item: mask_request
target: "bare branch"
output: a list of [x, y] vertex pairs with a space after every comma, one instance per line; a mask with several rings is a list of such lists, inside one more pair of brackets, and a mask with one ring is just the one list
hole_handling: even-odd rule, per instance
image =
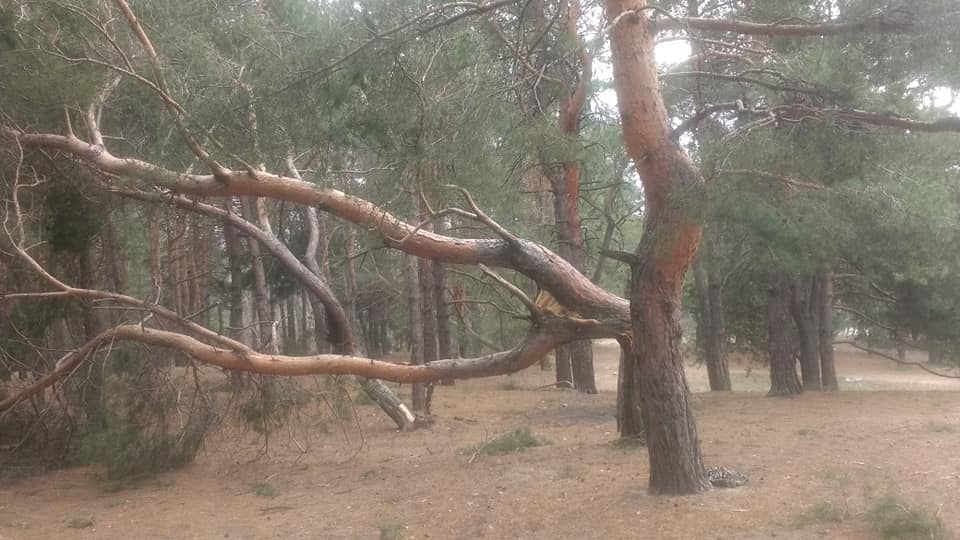
[[113, 0], [127, 20], [128, 24], [147, 54], [152, 64], [156, 81], [156, 86], [160, 93], [161, 98], [171, 115], [177, 128], [196, 157], [206, 164], [216, 176], [222, 175], [226, 170], [223, 166], [211, 157], [194, 138], [184, 124], [185, 110], [173, 100], [172, 95], [169, 90], [160, 60], [156, 50], [129, 4], [124, 0]]
[[823, 190], [828, 188], [823, 185], [782, 175], [775, 174], [763, 171], [740, 169], [723, 169], [716, 172], [720, 175], [750, 176], [778, 182], [782, 184], [788, 189], [807, 188], [805, 189]]
[[497, 282], [515, 297], [521, 301], [535, 319], [541, 317], [542, 313], [534, 301], [527, 296], [523, 291], [481, 263], [478, 268], [486, 275]]
[[851, 340], [840, 340], [832, 342], [834, 345], [841, 344], [847, 344], [861, 350], [881, 357], [892, 361], [902, 365], [915, 366], [933, 375], [946, 378], [955, 379], [960, 379], [960, 375], [942, 373], [929, 368], [925, 364], [918, 362], [914, 362], [904, 361], [894, 356], [888, 354], [884, 352], [861, 345]]

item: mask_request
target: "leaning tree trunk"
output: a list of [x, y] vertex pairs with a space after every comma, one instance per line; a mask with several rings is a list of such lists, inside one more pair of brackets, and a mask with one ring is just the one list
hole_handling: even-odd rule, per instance
[[838, 381], [835, 368], [833, 345], [833, 272], [829, 269], [823, 269], [816, 274], [820, 284], [817, 290], [818, 294], [816, 298], [817, 304], [816, 308], [819, 316], [819, 331], [820, 363], [823, 389], [829, 391], [839, 390]]
[[803, 387], [804, 391], [820, 391], [822, 388], [820, 368], [819, 319], [814, 300], [817, 296], [819, 287], [816, 279], [804, 279], [799, 283], [793, 285], [792, 290], [791, 308], [798, 330], [800, 345], [800, 362]]
[[792, 318], [791, 313], [791, 307], [792, 295], [790, 287], [782, 280], [778, 280], [770, 286], [767, 306], [768, 344], [771, 386], [768, 396], [782, 396], [793, 395], [801, 393], [801, 384], [796, 372], [796, 360], [791, 329]]

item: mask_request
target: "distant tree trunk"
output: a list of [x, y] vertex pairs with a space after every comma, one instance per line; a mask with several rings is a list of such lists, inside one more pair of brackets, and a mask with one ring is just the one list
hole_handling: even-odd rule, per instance
[[835, 367], [833, 345], [834, 336], [833, 331], [833, 272], [828, 268], [818, 272], [816, 278], [821, 283], [817, 289], [817, 309], [819, 313], [819, 333], [820, 361], [823, 389], [829, 391], [838, 391], [839, 387]]
[[790, 287], [782, 280], [777, 280], [770, 286], [767, 307], [768, 345], [771, 385], [768, 395], [773, 396], [779, 396], [792, 395], [801, 393], [801, 384], [796, 372], [796, 360], [791, 329], [792, 318], [791, 311], [792, 293]]
[[[225, 223], [223, 226], [225, 247], [226, 251], [230, 281], [228, 289], [229, 307], [229, 327], [228, 336], [240, 342], [245, 344], [244, 333], [245, 335], [243, 309], [243, 270], [242, 266], [243, 250], [238, 233], [234, 227]], [[238, 371], [231, 371], [228, 378], [235, 387], [242, 384], [242, 373]]]
[[[255, 310], [259, 331], [256, 346], [257, 350], [278, 353], [279, 349], [273, 319], [262, 255], [259, 242], [255, 239], [248, 237], [248, 251], [251, 256], [251, 261], [254, 277], [254, 298]], [[256, 211], [256, 199], [242, 199], [244, 218], [253, 223], [257, 223]]]
[[722, 281], [713, 268], [711, 237], [708, 230], [701, 245], [701, 250], [693, 265], [699, 311], [698, 322], [698, 329], [702, 326], [700, 333], [702, 338], [709, 381], [711, 391], [731, 391], [731, 384], [727, 354], [727, 336], [723, 297]]
[[349, 319], [353, 332], [354, 336], [360, 337], [363, 335], [358, 323], [357, 310], [358, 289], [355, 260], [355, 228], [349, 225], [344, 225], [344, 254], [345, 258], [344, 271], [344, 283], [345, 289], [343, 302], [343, 306]]
[[561, 346], [555, 350], [555, 380], [559, 387], [573, 388], [573, 378], [569, 347]]
[[107, 216], [103, 223], [103, 248], [104, 254], [108, 261], [110, 282], [112, 291], [123, 293], [127, 291], [127, 274], [125, 261], [122, 256], [124, 252], [122, 235], [114, 222], [114, 217], [112, 214]]
[[[82, 394], [82, 401], [84, 409], [89, 416], [88, 421], [102, 423], [105, 419], [101, 412], [105, 379], [104, 380], [103, 363], [90, 363], [84, 382], [84, 390]], [[77, 284], [79, 288], [93, 289], [97, 288], [95, 283], [96, 269], [94, 246], [92, 242], [79, 253]], [[85, 299], [82, 303], [82, 322], [85, 341], [91, 341], [100, 331], [101, 324], [91, 301]]]
[[620, 357], [618, 375], [617, 416], [618, 430], [621, 438], [644, 440], [644, 435], [639, 378], [639, 367], [637, 359], [633, 352], [631, 343], [628, 338], [622, 338], [620, 344]]
[[[434, 288], [435, 286], [434, 298], [436, 305], [437, 330], [438, 346], [438, 356], [442, 359], [454, 358], [452, 343], [450, 324], [450, 310], [447, 301], [447, 276], [445, 267], [440, 262], [435, 262], [433, 266], [434, 274]], [[442, 385], [452, 385], [456, 382], [452, 379], [440, 381]]]
[[792, 286], [791, 310], [798, 329], [800, 345], [800, 359], [802, 383], [804, 391], [820, 391], [822, 387], [820, 370], [819, 319], [814, 299], [818, 296], [819, 285], [816, 279], [806, 278]]
[[[424, 363], [423, 347], [424, 339], [424, 326], [422, 312], [422, 305], [419, 267], [417, 258], [406, 254], [407, 264], [407, 279], [410, 332], [409, 336], [410, 344], [410, 358], [412, 364], [420, 365]], [[425, 414], [426, 398], [425, 384], [415, 383], [412, 387], [412, 397], [411, 402], [414, 414]]]

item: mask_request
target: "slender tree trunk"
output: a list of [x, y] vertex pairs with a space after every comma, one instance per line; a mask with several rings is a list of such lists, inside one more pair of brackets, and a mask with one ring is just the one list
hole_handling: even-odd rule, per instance
[[344, 266], [344, 282], [345, 288], [343, 305], [352, 327], [354, 336], [362, 336], [361, 330], [358, 323], [357, 312], [358, 286], [355, 261], [355, 231], [353, 227], [349, 225], [344, 225], [344, 252], [346, 260]]
[[822, 389], [820, 369], [819, 321], [813, 299], [816, 298], [819, 287], [816, 279], [806, 279], [792, 286], [792, 298], [791, 305], [793, 316], [797, 326], [800, 344], [800, 355], [801, 375], [804, 391], [818, 391]]
[[[410, 322], [410, 352], [411, 364], [420, 365], [424, 363], [423, 357], [424, 329], [422, 313], [422, 308], [419, 265], [416, 257], [406, 254], [407, 264], [409, 318]], [[414, 414], [425, 414], [426, 398], [425, 384], [415, 383], [412, 387], [412, 397], [411, 401]]]
[[833, 345], [833, 272], [828, 268], [818, 272], [817, 279], [821, 282], [818, 288], [817, 307], [819, 314], [819, 331], [820, 361], [822, 377], [823, 389], [829, 391], [838, 391], [839, 387], [835, 367]]
[[[435, 286], [434, 298], [436, 305], [437, 330], [438, 346], [438, 355], [440, 359], [454, 358], [450, 322], [450, 310], [447, 301], [447, 277], [446, 270], [442, 263], [435, 262], [433, 266], [434, 274], [434, 288]], [[442, 385], [454, 385], [455, 381], [452, 379], [440, 381]]]
[[[228, 290], [229, 306], [229, 327], [228, 336], [242, 343], [246, 343], [245, 336], [243, 308], [243, 271], [242, 264], [243, 250], [241, 241], [235, 227], [225, 223], [223, 227], [226, 252], [228, 263], [230, 282]], [[237, 370], [229, 373], [229, 379], [234, 386], [241, 386], [243, 374]]]
[[796, 360], [791, 329], [792, 318], [791, 311], [792, 293], [790, 288], [782, 279], [774, 282], [769, 289], [767, 308], [768, 338], [768, 345], [771, 385], [768, 395], [773, 396], [780, 396], [793, 395], [801, 393], [801, 384], [796, 372]]
[[[251, 256], [251, 264], [254, 276], [254, 296], [255, 312], [259, 329], [256, 346], [257, 350], [279, 353], [279, 346], [273, 322], [272, 312], [266, 280], [266, 276], [259, 242], [252, 238], [248, 237], [248, 251]], [[253, 223], [258, 223], [255, 206], [258, 202], [254, 199], [243, 199], [241, 203], [243, 207], [245, 219]]]

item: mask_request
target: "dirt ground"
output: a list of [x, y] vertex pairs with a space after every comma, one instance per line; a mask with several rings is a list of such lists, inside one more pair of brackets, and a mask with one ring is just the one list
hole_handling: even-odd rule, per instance
[[[232, 539], [289, 538], [438, 538], [647, 538], [651, 539], [874, 538], [864, 511], [878, 497], [889, 492], [936, 513], [955, 534], [960, 532], [960, 380], [941, 379], [848, 349], [837, 352], [842, 392], [788, 398], [766, 398], [767, 371], [740, 363], [733, 368], [735, 393], [705, 394], [706, 376], [702, 368], [689, 369], [705, 463], [735, 467], [751, 476], [748, 486], [685, 497], [648, 497], [646, 449], [616, 445], [615, 396], [617, 353], [612, 343], [597, 344], [597, 373], [602, 393], [592, 396], [538, 386], [550, 383], [554, 373], [535, 369], [510, 377], [464, 382], [436, 389], [434, 411], [437, 420], [429, 429], [400, 434], [371, 406], [358, 406], [359, 426], [301, 425], [273, 437], [268, 455], [255, 437], [214, 436], [196, 463], [133, 488], [109, 493], [88, 469], [74, 468], [22, 479], [0, 487], [0, 539], [92, 538], [119, 539], [161, 538]], [[504, 456], [476, 456], [464, 449], [519, 426], [527, 426], [552, 444]], [[839, 522], [798, 523], [803, 509], [828, 502], [848, 514]], [[91, 526], [76, 528], [85, 519]]]

